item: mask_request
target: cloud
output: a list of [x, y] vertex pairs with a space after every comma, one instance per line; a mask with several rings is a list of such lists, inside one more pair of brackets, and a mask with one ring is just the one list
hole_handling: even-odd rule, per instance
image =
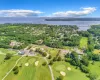
[[37, 16], [42, 13], [43, 13], [43, 12], [36, 10], [38, 11], [29, 10], [17, 9], [12, 9], [10, 10], [0, 10], [0, 17], [24, 17], [33, 16]]
[[53, 16], [60, 17], [71, 17], [80, 16], [84, 16], [92, 13], [97, 10], [96, 9], [95, 7], [88, 7], [86, 8], [81, 8], [81, 10], [79, 11], [70, 11], [60, 12], [56, 12], [52, 14]]

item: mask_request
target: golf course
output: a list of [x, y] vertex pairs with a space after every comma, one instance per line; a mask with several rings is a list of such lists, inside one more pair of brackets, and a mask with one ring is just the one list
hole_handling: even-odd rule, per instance
[[[80, 80], [78, 79], [85, 80], [100, 80], [100, 38], [99, 34], [100, 36], [99, 30], [100, 32], [100, 27], [96, 26], [97, 25], [91, 26], [91, 28], [86, 31], [79, 31], [77, 26], [60, 26], [52, 25], [32, 24], [2, 24], [3, 27], [0, 27], [0, 58], [0, 80]], [[95, 26], [95, 30], [94, 28]]]

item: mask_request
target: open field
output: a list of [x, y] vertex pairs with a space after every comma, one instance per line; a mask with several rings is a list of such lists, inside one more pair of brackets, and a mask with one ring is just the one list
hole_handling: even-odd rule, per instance
[[95, 54], [100, 54], [100, 50], [95, 49], [93, 52]]
[[80, 48], [82, 49], [83, 48], [87, 48], [88, 45], [87, 44], [88, 38], [84, 37], [82, 37], [80, 41]]

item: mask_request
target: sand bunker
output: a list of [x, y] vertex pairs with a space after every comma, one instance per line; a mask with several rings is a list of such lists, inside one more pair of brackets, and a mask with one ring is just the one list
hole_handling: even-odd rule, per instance
[[60, 73], [62, 76], [66, 76], [66, 73], [62, 71], [60, 71]]
[[46, 57], [47, 57], [48, 59], [49, 55], [48, 53]]
[[40, 61], [36, 61], [35, 64], [35, 66], [38, 66], [39, 62]]
[[29, 66], [29, 63], [25, 63], [25, 66]]
[[71, 71], [71, 68], [69, 67], [66, 69], [69, 71]]
[[0, 50], [0, 54], [4, 54], [1, 52]]

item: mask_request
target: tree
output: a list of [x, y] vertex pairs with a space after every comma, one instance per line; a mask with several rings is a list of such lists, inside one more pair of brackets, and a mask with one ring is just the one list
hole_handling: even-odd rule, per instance
[[14, 74], [18, 74], [19, 72], [19, 70], [17, 68], [14, 72]]
[[7, 53], [4, 59], [7, 60], [11, 58], [13, 56], [11, 55], [13, 54]]
[[100, 55], [96, 54], [93, 54], [92, 59], [92, 60], [96, 61], [100, 61]]
[[78, 59], [73, 59], [69, 62], [73, 65], [76, 66], [80, 66], [80, 60]]
[[48, 59], [51, 59], [53, 57], [50, 55], [49, 54]]
[[88, 60], [92, 60], [93, 53], [89, 52], [89, 51], [86, 52], [88, 59]]
[[52, 59], [49, 63], [49, 65], [52, 65], [53, 63]]
[[89, 61], [87, 57], [85, 56], [84, 56], [81, 61], [83, 65], [88, 66], [89, 65]]
[[18, 66], [15, 66], [13, 69], [13, 71], [17, 70], [18, 68]]
[[15, 66], [13, 69], [14, 74], [18, 74], [19, 72], [18, 66]]
[[96, 74], [90, 73], [88, 74], [90, 75], [86, 76], [90, 78], [90, 80], [96, 80], [98, 76]]
[[57, 61], [61, 61], [62, 60], [60, 56], [58, 56]]
[[78, 54], [76, 52], [72, 52], [70, 56], [71, 58], [71, 59], [70, 63], [75, 66], [80, 66], [80, 61], [78, 57]]
[[80, 69], [81, 71], [85, 73], [89, 73], [89, 69], [85, 66], [81, 64]]
[[63, 76], [59, 76], [59, 78], [58, 76], [56, 80], [63, 80]]
[[47, 55], [46, 51], [45, 53], [44, 51], [42, 54], [43, 57], [46, 57]]
[[94, 50], [94, 45], [88, 44], [88, 49], [90, 52]]
[[44, 66], [48, 63], [45, 62], [43, 62], [42, 65]]
[[53, 61], [57, 61], [57, 58], [55, 57], [54, 56]]

